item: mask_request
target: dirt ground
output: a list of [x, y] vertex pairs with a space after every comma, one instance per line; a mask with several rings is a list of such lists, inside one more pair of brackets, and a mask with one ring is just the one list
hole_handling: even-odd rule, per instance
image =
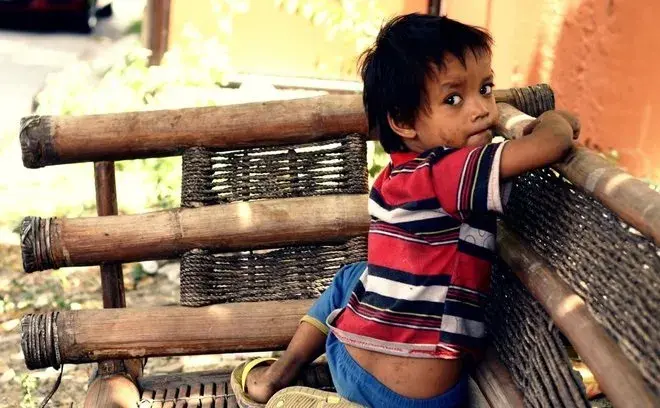
[[[20, 344], [20, 319], [24, 314], [55, 309], [101, 308], [101, 290], [98, 268], [72, 268], [28, 274], [22, 273], [20, 250], [19, 245], [3, 243], [0, 247], [0, 313], [0, 407], [36, 407], [51, 389], [60, 371], [52, 369], [30, 371], [25, 366]], [[178, 262], [160, 262], [147, 265], [151, 274], [147, 274], [135, 264], [124, 265], [127, 307], [170, 305], [178, 303]], [[150, 358], [145, 369], [145, 375], [218, 369], [234, 365], [249, 355], [231, 355], [227, 356], [201, 356], [158, 358]], [[89, 378], [94, 368], [92, 364], [78, 365], [65, 365], [61, 384], [48, 406], [53, 407], [81, 407], [87, 390]]]

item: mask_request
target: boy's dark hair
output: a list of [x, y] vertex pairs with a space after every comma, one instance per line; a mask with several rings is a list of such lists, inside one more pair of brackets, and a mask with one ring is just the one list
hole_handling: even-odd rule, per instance
[[363, 101], [367, 116], [370, 132], [375, 132], [386, 152], [403, 151], [407, 149], [400, 137], [389, 126], [387, 118], [388, 113], [397, 122], [412, 124], [421, 108], [427, 109], [428, 105], [425, 83], [427, 78], [434, 73], [435, 68], [443, 70], [445, 56], [450, 53], [465, 65], [466, 52], [470, 51], [476, 55], [491, 54], [492, 37], [484, 30], [443, 17], [413, 13], [393, 18], [382, 27], [373, 46], [364, 52], [361, 58], [360, 70], [364, 86]]

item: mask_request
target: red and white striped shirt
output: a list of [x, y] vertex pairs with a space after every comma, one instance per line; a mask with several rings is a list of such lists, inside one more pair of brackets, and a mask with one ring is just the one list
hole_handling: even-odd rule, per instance
[[339, 340], [353, 346], [389, 354], [417, 357], [455, 359], [465, 352], [480, 352], [485, 335], [484, 306], [490, 285], [492, 263], [495, 252], [496, 214], [503, 210], [499, 171], [501, 150], [504, 144], [490, 144], [485, 146], [458, 149], [436, 148], [423, 153], [392, 153], [390, 165], [380, 174], [370, 192], [369, 209], [371, 220], [368, 242], [368, 264], [352, 294], [347, 306], [330, 314], [327, 323]]

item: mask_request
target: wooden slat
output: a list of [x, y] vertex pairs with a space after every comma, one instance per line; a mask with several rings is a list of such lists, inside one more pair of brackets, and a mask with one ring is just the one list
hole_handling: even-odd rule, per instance
[[187, 408], [200, 408], [201, 406], [202, 385], [200, 383], [196, 383], [191, 385], [191, 390], [190, 395], [188, 401]]
[[285, 348], [296, 329], [300, 319], [311, 307], [313, 300], [290, 300], [292, 301], [235, 303], [196, 308], [174, 307], [158, 307], [134, 309], [116, 309], [61, 311], [56, 320], [61, 360], [62, 364], [73, 363], [84, 363], [108, 359], [182, 355], [273, 350]]
[[212, 408], [214, 401], [214, 397], [216, 390], [216, 384], [211, 382], [203, 384], [203, 397], [201, 400], [201, 404], [202, 408]]
[[163, 408], [163, 402], [165, 398], [165, 390], [163, 389], [157, 389], [154, 398], [154, 403], [152, 404], [152, 408]]
[[165, 403], [163, 404], [163, 408], [175, 408], [175, 403], [177, 396], [178, 392], [176, 387], [169, 387], [171, 388], [167, 388], [165, 395]]
[[[560, 162], [552, 166], [571, 182], [599, 200], [603, 204], [636, 229], [654, 241], [656, 245], [660, 246], [660, 193], [652, 190], [648, 184], [634, 177], [620, 169], [596, 153], [584, 147], [578, 147]], [[525, 125], [535, 119], [506, 104], [499, 104], [501, 131], [511, 138], [517, 138], [522, 137], [522, 131]]]
[[643, 377], [636, 367], [627, 359], [616, 343], [590, 313], [583, 300], [570, 289], [558, 276], [554, 271], [550, 270], [536, 253], [524, 245], [518, 236], [505, 228], [499, 228], [497, 241], [502, 259], [509, 265], [520, 280], [545, 309], [593, 373], [603, 391], [616, 407], [659, 407], [660, 402], [645, 385]]
[[190, 387], [187, 385], [180, 385], [179, 387], [178, 385], [177, 402], [174, 408], [186, 408], [186, 399], [189, 395]]
[[[31, 116], [22, 119], [20, 138], [24, 165], [30, 169], [57, 164], [92, 161], [112, 161], [180, 154], [186, 148], [201, 146], [212, 148], [239, 147], [310, 142], [326, 139], [339, 134], [356, 132], [365, 133], [367, 129], [361, 94], [349, 95], [329, 95], [293, 100], [261, 102], [226, 106], [80, 116]], [[515, 104], [517, 100], [512, 90], [495, 90], [496, 101]]]
[[225, 384], [227, 397], [226, 400], [226, 408], [239, 408], [238, 403], [229, 383], [230, 382], [226, 382]]
[[[22, 236], [25, 272], [65, 266], [92, 265], [110, 262], [127, 262], [151, 259], [168, 259], [195, 248], [203, 248], [230, 251], [278, 245], [300, 245], [308, 243], [331, 242], [366, 234], [369, 222], [366, 195], [330, 195], [326, 196], [241, 202], [190, 209], [181, 209], [162, 211], [145, 214], [84, 218], [40, 220], [30, 233]], [[25, 259], [39, 259], [32, 264]], [[25, 253], [33, 253], [32, 258], [26, 257]], [[50, 248], [43, 252], [40, 248]]]

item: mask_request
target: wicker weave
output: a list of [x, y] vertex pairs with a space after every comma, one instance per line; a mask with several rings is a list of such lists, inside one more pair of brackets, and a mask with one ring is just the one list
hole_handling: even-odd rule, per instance
[[181, 304], [188, 306], [201, 306], [211, 304], [244, 301], [261, 301], [317, 298], [330, 283], [336, 272], [341, 266], [366, 259], [366, 238], [356, 237], [346, 242], [334, 245], [327, 245], [281, 248], [270, 250], [220, 254], [202, 250], [194, 250], [183, 255], [181, 263]]
[[362, 135], [350, 134], [334, 140], [310, 144], [264, 147], [248, 149], [223, 151], [213, 151], [200, 148], [186, 150], [183, 157], [182, 207], [190, 207], [249, 200], [312, 196], [331, 194], [363, 194], [367, 192], [368, 175], [366, 165], [366, 144]]
[[516, 385], [523, 394], [525, 406], [534, 407], [589, 407], [578, 373], [572, 370], [561, 333], [551, 322], [550, 317], [503, 262], [496, 262], [492, 277], [492, 294], [485, 312], [492, 342], [496, 349], [501, 360], [509, 370]]
[[[193, 207], [238, 201], [338, 194], [365, 194], [368, 190], [368, 175], [366, 165], [366, 144], [362, 135], [350, 134], [330, 141], [292, 146], [278, 146], [226, 151], [213, 151], [197, 148], [186, 151], [183, 158], [182, 206]], [[210, 304], [240, 301], [256, 301], [315, 298], [328, 286], [340, 266], [366, 259], [366, 241], [364, 237], [357, 237], [343, 242], [331, 244], [290, 247], [235, 253], [215, 253], [199, 249], [184, 254], [181, 260], [181, 282], [180, 303], [186, 306], [202, 306]]]
[[634, 232], [614, 214], [596, 200], [576, 188], [552, 170], [545, 169], [530, 173], [516, 180], [505, 214], [505, 222], [555, 269], [566, 283], [585, 300], [591, 312], [613, 337], [626, 355], [639, 369], [653, 391], [660, 396], [660, 276], [660, 251], [650, 240]]

